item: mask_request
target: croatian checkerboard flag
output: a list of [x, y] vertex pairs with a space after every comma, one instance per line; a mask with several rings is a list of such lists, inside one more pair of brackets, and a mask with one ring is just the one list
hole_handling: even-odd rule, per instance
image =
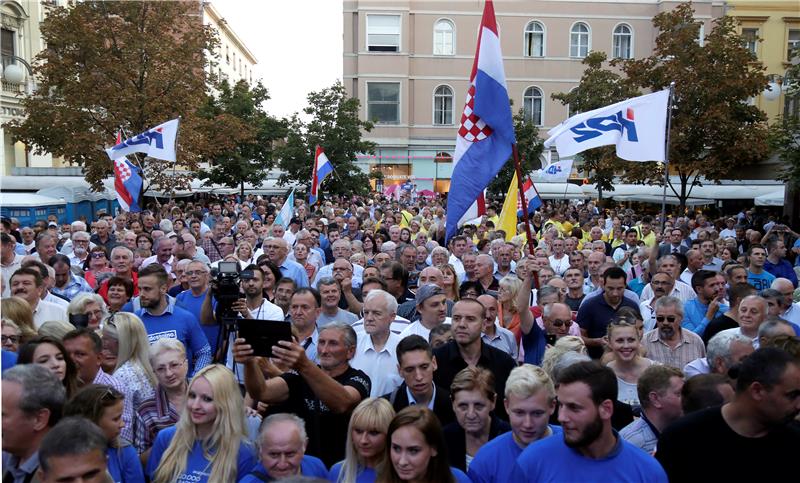
[[[531, 215], [543, 204], [539, 194], [530, 178], [528, 176], [523, 184], [523, 190], [525, 199], [528, 205], [528, 214]], [[522, 217], [522, 202], [519, 197], [517, 200], [517, 216]]]
[[331, 163], [320, 146], [316, 146], [315, 155], [314, 166], [312, 174], [312, 181], [309, 196], [309, 206], [313, 206], [317, 202], [319, 189], [323, 180], [333, 171], [333, 167]]
[[447, 205], [446, 239], [456, 234], [459, 222], [509, 158], [512, 152], [512, 145], [516, 142], [502, 59], [501, 48], [492, 0], [486, 0], [478, 37], [478, 44], [470, 77], [470, 83], [457, 137], [453, 171]]
[[[124, 157], [114, 160], [114, 172], [115, 176], [114, 185], [118, 202], [123, 210], [129, 212], [140, 212], [139, 200], [141, 195], [143, 180], [136, 167], [132, 164]], [[121, 137], [118, 133], [117, 142], [119, 143]]]
[[179, 125], [179, 119], [173, 119], [148, 130], [133, 137], [119, 142], [114, 146], [105, 150], [112, 161], [133, 153], [142, 153], [153, 158], [159, 159], [172, 162], [176, 162], [176, 143]]

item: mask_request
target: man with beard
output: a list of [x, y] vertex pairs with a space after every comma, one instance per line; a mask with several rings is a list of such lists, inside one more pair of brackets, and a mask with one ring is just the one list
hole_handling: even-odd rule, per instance
[[656, 457], [666, 471], [671, 481], [778, 481], [786, 478], [792, 467], [800, 437], [787, 426], [800, 412], [800, 363], [789, 353], [777, 348], [766, 348], [758, 350], [743, 360], [738, 369], [734, 400], [726, 404], [692, 413], [666, 429], [659, 440]]
[[684, 330], [681, 326], [683, 318], [683, 309], [681, 301], [675, 297], [667, 296], [658, 299], [655, 305], [656, 321], [656, 328], [644, 334], [643, 344], [647, 351], [647, 357], [662, 364], [678, 368], [682, 368], [691, 361], [706, 356], [705, 346], [700, 336], [688, 330]]
[[162, 338], [172, 338], [180, 340], [186, 348], [190, 369], [190, 375], [210, 363], [212, 359], [212, 351], [195, 315], [177, 306], [174, 299], [166, 297], [168, 274], [160, 264], [152, 264], [140, 270], [137, 283], [139, 290], [139, 301], [141, 308], [135, 311], [144, 324], [151, 344]]
[[[544, 439], [527, 447], [518, 458], [510, 481], [535, 481], [539, 482], [588, 481], [668, 482], [664, 471], [654, 459], [623, 439], [612, 429], [611, 420], [615, 400], [617, 396], [617, 377], [611, 369], [590, 360], [570, 365], [560, 373], [557, 382], [558, 419], [563, 429], [563, 437], [557, 436]], [[681, 462], [686, 463], [691, 460], [686, 458]]]

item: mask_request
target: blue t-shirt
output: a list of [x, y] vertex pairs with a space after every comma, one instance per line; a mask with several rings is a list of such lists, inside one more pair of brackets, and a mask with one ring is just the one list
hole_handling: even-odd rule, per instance
[[576, 450], [567, 446], [563, 437], [549, 437], [528, 446], [517, 459], [510, 481], [534, 481], [538, 483], [589, 482], [605, 483], [609, 482], [622, 483], [668, 483], [667, 476], [657, 460], [640, 449], [625, 441], [615, 430], [614, 435], [617, 439], [617, 444], [610, 454], [602, 459], [591, 459], [582, 455]]
[[[304, 455], [301, 464], [300, 473], [301, 471], [301, 476], [328, 479], [328, 471], [323, 462], [317, 458], [309, 455]], [[252, 473], [258, 472], [267, 477], [267, 481], [271, 481], [272, 479], [265, 467], [259, 463], [250, 471], [252, 472], [240, 480], [241, 483], [262, 483], [265, 481]]]
[[[196, 440], [188, 456], [186, 467], [183, 473], [178, 476], [176, 482], [185, 483], [205, 483], [209, 482], [211, 471], [210, 461], [205, 458], [201, 442]], [[159, 432], [152, 447], [151, 452], [146, 468], [146, 472], [152, 480], [159, 465], [162, 456], [168, 447], [176, 431], [176, 427], [172, 426], [164, 429]], [[237, 459], [237, 470], [236, 481], [242, 481], [250, 472], [256, 464], [255, 454], [253, 448], [246, 440], [242, 439]]]
[[16, 365], [17, 359], [18, 357], [16, 353], [10, 351], [2, 350], [2, 358], [0, 362], [0, 367], [2, 371], [4, 371]]
[[125, 446], [120, 448], [109, 448], [107, 451], [107, 469], [112, 478], [115, 483], [144, 483], [145, 481], [143, 470], [137, 451], [133, 446]]
[[770, 273], [765, 270], [759, 274], [755, 274], [748, 270], [747, 271], [748, 283], [754, 287], [759, 293], [764, 290], [769, 288], [776, 277]]
[[[375, 483], [377, 476], [375, 469], [371, 468], [364, 468], [356, 477], [355, 483]], [[328, 480], [335, 483], [338, 482], [343, 462], [344, 461], [340, 461], [331, 468], [327, 476]]]
[[[199, 320], [202, 307], [207, 291], [202, 292], [200, 296], [195, 297], [191, 290], [185, 290], [176, 296], [176, 305], [195, 315]], [[206, 337], [212, 350], [212, 352], [216, 350], [218, 341], [220, 328], [219, 324], [207, 325], [200, 324], [200, 326]]]
[[[211, 350], [206, 337], [195, 315], [180, 307], [174, 306], [168, 308], [165, 312], [157, 316], [151, 314], [144, 309], [140, 309], [135, 312], [141, 319], [148, 335], [150, 345], [162, 338], [171, 338], [180, 340], [185, 346], [189, 363], [190, 375], [211, 362]], [[199, 358], [205, 356], [202, 362]], [[199, 359], [193, 364], [195, 358]]]
[[[467, 474], [473, 483], [485, 483], [496, 482], [501, 483], [513, 481], [512, 474], [516, 460], [520, 456], [524, 449], [517, 444], [513, 437], [513, 433], [508, 431], [490, 441], [481, 447], [471, 462]], [[562, 430], [559, 426], [549, 425], [552, 431], [552, 436], [561, 437]]]

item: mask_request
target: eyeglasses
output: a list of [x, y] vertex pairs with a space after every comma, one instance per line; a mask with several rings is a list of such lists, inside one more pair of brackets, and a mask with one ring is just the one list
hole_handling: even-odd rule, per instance
[[551, 321], [551, 324], [556, 327], [560, 327], [564, 326], [569, 327], [571, 326], [573, 322], [571, 319], [567, 320], [566, 320], [555, 319]]
[[0, 336], [0, 341], [3, 344], [10, 342], [14, 344], [18, 344], [21, 340], [20, 336], [13, 336], [4, 335]]
[[106, 258], [106, 256], [104, 253], [100, 252], [95, 252], [91, 254], [91, 258], [99, 259], [100, 258]]
[[184, 359], [179, 362], [173, 362], [165, 366], [159, 366], [154, 370], [158, 374], [164, 374], [169, 369], [172, 373], [178, 369], [188, 360]]
[[195, 271], [186, 271], [185, 270], [184, 275], [191, 277], [192, 276], [200, 276], [206, 273], [206, 272], [202, 270], [199, 270]]
[[674, 323], [677, 319], [677, 317], [673, 316], [656, 316], [657, 323], [658, 322], [663, 322], [666, 320], [670, 323]]
[[79, 239], [73, 239], [73, 243], [89, 243], [89, 240]]

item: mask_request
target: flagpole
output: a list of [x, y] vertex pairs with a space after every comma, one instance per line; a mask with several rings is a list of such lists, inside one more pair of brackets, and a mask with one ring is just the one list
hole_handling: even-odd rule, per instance
[[[518, 184], [518, 188], [522, 209], [522, 215], [527, 237], [529, 252], [532, 257], [534, 256], [533, 238], [530, 227], [528, 209], [528, 204], [525, 198], [523, 183], [521, 164], [518, 151], [517, 145], [515, 142], [512, 146], [512, 152]], [[533, 272], [533, 278], [534, 288], [539, 288], [539, 281], [538, 272]]]
[[661, 233], [663, 238], [666, 221], [666, 194], [669, 177], [669, 157], [670, 137], [673, 99], [674, 95], [675, 82], [671, 81], [669, 88], [669, 94], [667, 106], [667, 117], [665, 143], [664, 154], [664, 183], [662, 197], [661, 226]]

